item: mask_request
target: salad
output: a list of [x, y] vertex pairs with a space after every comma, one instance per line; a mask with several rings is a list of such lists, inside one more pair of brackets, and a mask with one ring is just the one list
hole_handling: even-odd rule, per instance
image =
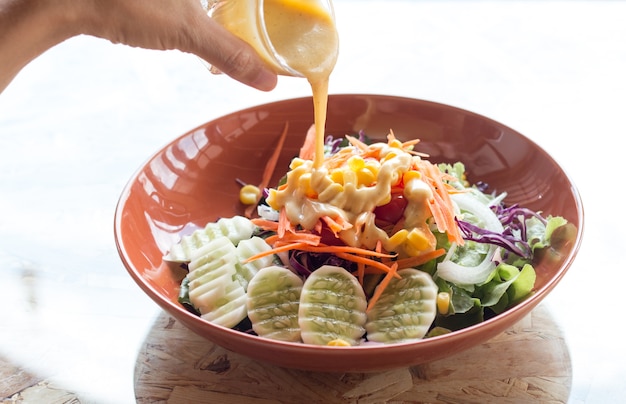
[[[514, 306], [532, 294], [536, 277], [534, 262], [541, 255], [552, 252], [571, 234], [572, 226], [563, 217], [544, 216], [527, 208], [505, 203], [506, 193], [487, 193], [485, 184], [468, 182], [462, 161], [453, 164], [433, 163], [417, 149], [419, 139], [401, 143], [391, 131], [385, 141], [371, 141], [364, 133], [338, 138], [326, 138], [324, 160], [317, 166], [313, 158], [311, 130], [298, 156], [293, 159], [285, 176], [275, 187], [243, 185], [240, 200], [248, 206], [245, 215], [223, 218], [182, 238], [164, 257], [166, 261], [182, 265], [188, 271], [181, 284], [179, 302], [188, 309], [210, 322], [266, 338], [317, 345], [348, 346], [405, 342], [443, 334], [477, 324]], [[265, 174], [274, 169], [276, 158], [271, 158]]]

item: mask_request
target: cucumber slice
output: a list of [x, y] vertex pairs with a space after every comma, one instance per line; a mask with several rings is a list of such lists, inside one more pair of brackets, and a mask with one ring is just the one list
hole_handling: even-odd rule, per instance
[[236, 247], [225, 237], [223, 236], [210, 242], [201, 248], [195, 251], [192, 256], [189, 265], [189, 275], [190, 282], [206, 274], [214, 271], [215, 269], [225, 265], [230, 265], [234, 268], [238, 261]]
[[397, 271], [401, 278], [393, 278], [383, 292], [380, 298], [367, 314], [368, 320], [365, 326], [368, 340], [383, 343], [393, 343], [421, 339], [426, 335], [435, 318], [437, 310], [436, 303], [438, 288], [430, 275], [425, 272], [412, 268], [408, 268]]
[[231, 328], [246, 318], [247, 314], [245, 303], [245, 291], [237, 277], [236, 266], [239, 262], [237, 256], [236, 248], [226, 236], [220, 236], [192, 253], [188, 276], [189, 300], [200, 313], [202, 318], [217, 324]]
[[250, 220], [242, 216], [235, 216], [231, 218], [222, 218], [215, 222], [211, 222], [206, 225], [204, 229], [198, 229], [191, 234], [182, 237], [180, 242], [171, 246], [170, 251], [164, 256], [164, 260], [171, 262], [185, 263], [191, 261], [191, 256], [199, 249], [210, 242], [220, 237], [225, 236], [230, 240], [232, 244], [237, 245], [243, 240], [249, 239], [255, 231], [256, 227]]
[[225, 281], [220, 284], [224, 286], [220, 292], [216, 289], [191, 299], [191, 291], [190, 294], [190, 299], [192, 303], [199, 311], [202, 318], [215, 324], [229, 328], [233, 328], [247, 317], [246, 298], [246, 294], [242, 287], [236, 282], [232, 284]]
[[239, 293], [239, 289], [242, 289], [238, 282], [233, 282], [232, 278], [232, 274], [227, 273], [222, 276], [218, 277], [211, 281], [196, 288], [189, 286], [189, 298], [193, 305], [199, 310], [201, 314], [206, 314], [220, 306], [226, 304], [222, 301], [234, 291], [238, 292], [233, 297], [237, 297]]
[[253, 330], [261, 337], [285, 341], [297, 342], [301, 341], [298, 319], [298, 313], [300, 298], [303, 282], [301, 278], [288, 269], [277, 266], [269, 266], [259, 270], [249, 283], [247, 293], [247, 303], [248, 316], [251, 322]]
[[351, 345], [358, 345], [365, 332], [364, 326], [367, 319], [365, 312], [367, 304], [365, 295], [361, 286], [356, 278], [343, 268], [329, 265], [325, 265], [314, 271], [304, 283], [301, 294], [299, 312], [299, 323], [301, 330], [301, 338], [304, 343], [318, 345], [327, 345], [334, 341], [343, 341]]
[[221, 230], [222, 235], [227, 236], [234, 245], [238, 245], [240, 241], [250, 239], [256, 228], [252, 221], [242, 216], [235, 216], [231, 218], [222, 218], [217, 221], [217, 223]]
[[198, 230], [190, 235], [184, 236], [179, 243], [173, 245], [165, 258], [167, 261], [174, 262], [187, 262], [190, 260], [190, 256], [193, 252], [211, 241], [211, 239], [205, 232]]
[[260, 258], [250, 262], [243, 263], [244, 261], [253, 256], [262, 252], [269, 251], [272, 247], [263, 239], [259, 237], [253, 237], [248, 239], [242, 240], [238, 243], [236, 250], [239, 263], [238, 263], [236, 268], [239, 280], [246, 291], [250, 281], [261, 268], [267, 267], [272, 265], [274, 260], [274, 254]]
[[202, 318], [215, 324], [221, 325], [225, 327], [232, 328], [245, 319], [247, 315], [246, 300], [246, 294], [242, 287], [236, 282], [237, 286], [230, 289], [231, 288], [226, 288], [224, 295], [215, 301], [210, 310], [205, 313], [201, 314]]

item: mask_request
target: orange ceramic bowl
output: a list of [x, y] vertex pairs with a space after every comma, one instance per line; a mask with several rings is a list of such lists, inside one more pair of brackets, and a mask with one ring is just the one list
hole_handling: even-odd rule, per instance
[[284, 127], [288, 124], [288, 133], [272, 184], [276, 183], [286, 170], [291, 159], [297, 154], [313, 118], [312, 98], [293, 99], [253, 107], [227, 115], [205, 124], [177, 138], [149, 159], [132, 178], [122, 193], [115, 215], [115, 238], [120, 256], [129, 273], [143, 291], [166, 311], [194, 332], [227, 349], [252, 358], [281, 366], [307, 370], [341, 372], [368, 372], [415, 365], [446, 357], [486, 341], [507, 329], [525, 316], [546, 297], [562, 278], [572, 263], [581, 243], [583, 224], [583, 209], [577, 189], [562, 168], [540, 147], [519, 133], [491, 119], [454, 107], [420, 100], [388, 96], [360, 95], [331, 95], [328, 104], [327, 133], [337, 136], [365, 131], [370, 137], [384, 139], [391, 128], [400, 140], [419, 138], [418, 150], [429, 154], [432, 162], [465, 162], [470, 181], [486, 182], [492, 190], [508, 192], [507, 203], [516, 203], [544, 213], [563, 216], [578, 228], [559, 261], [546, 260], [537, 266], [536, 293], [517, 306], [480, 324], [444, 335], [418, 341], [385, 346], [327, 347], [275, 341], [214, 325], [189, 312], [177, 302], [181, 273], [163, 264], [162, 257], [180, 237], [219, 218], [242, 214], [243, 206], [239, 203], [237, 179], [250, 183], [259, 183], [266, 162], [271, 154]]

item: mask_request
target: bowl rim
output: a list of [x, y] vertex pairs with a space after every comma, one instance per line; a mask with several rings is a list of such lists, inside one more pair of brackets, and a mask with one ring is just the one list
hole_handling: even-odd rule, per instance
[[[391, 344], [368, 344], [344, 347], [310, 345], [301, 343], [266, 339], [250, 334], [211, 323], [190, 312], [179, 304], [163, 297], [159, 291], [144, 280], [133, 266], [121, 240], [121, 228], [122, 214], [132, 187], [143, 169], [166, 149], [192, 133], [217, 121], [260, 108], [308, 100], [312, 100], [312, 96], [304, 96], [261, 103], [218, 116], [189, 130], [167, 142], [139, 165], [123, 188], [117, 203], [114, 214], [114, 238], [118, 253], [127, 271], [142, 290], [164, 310], [184, 323], [200, 320], [203, 328], [215, 328], [226, 335], [260, 344], [267, 343], [279, 348], [294, 349], [300, 352], [310, 351], [314, 353], [325, 352], [349, 352], [376, 351], [384, 349], [387, 354], [391, 350], [404, 350], [407, 346], [420, 345], [435, 345], [444, 341], [463, 340], [469, 335], [494, 329], [502, 320], [501, 315], [497, 315], [482, 322], [447, 334], [422, 339]], [[581, 246], [584, 232], [584, 207], [580, 193], [570, 175], [548, 152], [531, 139], [519, 132], [493, 119], [468, 110], [444, 103], [409, 97], [369, 93], [334, 93], [329, 95], [328, 103], [341, 98], [361, 97], [400, 102], [418, 103], [453, 110], [460, 113], [473, 116], [497, 125], [530, 143], [557, 167], [561, 170], [571, 189], [578, 215], [577, 230], [576, 237], [567, 256], [563, 260], [558, 270], [544, 285], [523, 301], [505, 312], [512, 313], [522, 311], [530, 311], [541, 302], [546, 295], [558, 284], [571, 267]], [[492, 337], [498, 334], [493, 332]]]

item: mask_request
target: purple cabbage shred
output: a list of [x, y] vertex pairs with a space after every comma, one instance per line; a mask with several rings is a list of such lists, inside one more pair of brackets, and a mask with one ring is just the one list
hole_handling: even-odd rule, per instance
[[310, 268], [318, 268], [324, 265], [330, 265], [342, 267], [349, 271], [353, 271], [356, 270], [356, 265], [352, 262], [338, 257], [331, 253], [316, 253], [294, 250], [289, 253], [289, 263], [296, 272], [306, 278], [310, 275], [312, 271]]
[[492, 207], [504, 228], [503, 233], [494, 232], [477, 226], [465, 221], [457, 219], [457, 223], [465, 240], [496, 245], [524, 259], [532, 259], [532, 248], [529, 242], [526, 225], [526, 221], [533, 217], [538, 219], [545, 224], [546, 220], [539, 214], [527, 208], [521, 208], [516, 204], [509, 207], [502, 205]]

